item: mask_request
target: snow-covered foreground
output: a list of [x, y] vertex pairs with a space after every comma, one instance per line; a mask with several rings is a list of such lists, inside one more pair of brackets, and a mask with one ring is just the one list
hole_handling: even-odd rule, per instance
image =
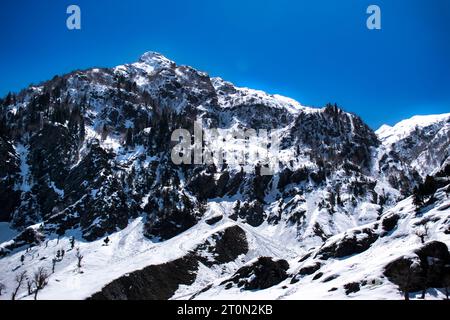
[[[428, 241], [437, 240], [445, 243], [450, 247], [450, 235], [442, 233], [439, 229], [444, 226], [444, 220], [450, 216], [450, 199], [441, 194], [443, 203], [437, 205], [431, 210], [422, 216], [416, 217], [414, 207], [411, 202], [411, 198], [406, 199], [390, 210], [385, 215], [395, 212], [401, 213], [401, 222], [397, 228], [387, 236], [379, 239], [365, 252], [344, 258], [327, 260], [320, 270], [323, 275], [319, 280], [312, 280], [317, 273], [303, 277], [294, 285], [290, 284], [290, 278], [269, 289], [257, 291], [244, 291], [237, 288], [225, 289], [222, 285], [197, 296], [197, 299], [219, 299], [232, 300], [239, 296], [240, 299], [298, 299], [302, 300], [319, 299], [403, 299], [397, 286], [386, 279], [382, 274], [386, 265], [397, 258], [411, 253], [422, 246], [420, 239], [413, 231], [413, 226], [425, 219], [440, 219], [441, 223], [434, 224], [428, 232]], [[366, 280], [368, 284], [358, 292], [347, 295], [344, 291], [343, 286], [348, 283], [361, 281]], [[311, 264], [311, 258], [303, 262], [297, 262], [301, 256], [294, 259], [288, 260], [290, 265], [290, 272], [294, 273], [300, 268]], [[431, 289], [427, 291], [426, 299], [445, 299], [445, 293], [439, 290]], [[327, 241], [331, 242], [342, 237], [340, 233]], [[330, 276], [337, 277], [329, 281], [322, 281]], [[225, 279], [219, 279], [214, 282], [218, 284]], [[410, 295], [419, 298], [421, 293]]]
[[[104, 285], [125, 274], [155, 264], [159, 264], [177, 259], [183, 256], [213, 234], [235, 224], [232, 220], [224, 219], [213, 227], [202, 221], [187, 231], [169, 240], [162, 242], [155, 242], [143, 236], [143, 218], [137, 218], [129, 223], [128, 227], [109, 236], [110, 242], [106, 246], [103, 239], [91, 242], [80, 241], [81, 237], [77, 232], [68, 232], [65, 237], [58, 240], [55, 236], [50, 240], [32, 248], [27, 252], [21, 250], [0, 260], [0, 282], [5, 284], [8, 289], [6, 294], [0, 296], [1, 299], [9, 299], [11, 290], [15, 287], [14, 275], [26, 269], [30, 277], [40, 267], [45, 267], [50, 273], [52, 268], [52, 260], [56, 255], [57, 250], [66, 250], [63, 260], [56, 263], [55, 273], [51, 275], [48, 285], [39, 295], [38, 299], [84, 299], [101, 290]], [[248, 255], [238, 263], [234, 263], [229, 267], [232, 272], [252, 258], [263, 255], [295, 256], [294, 251], [276, 244], [254, 232], [250, 227], [240, 224], [242, 228], [248, 230], [248, 239], [251, 247]], [[205, 215], [205, 220], [216, 212], [223, 213], [223, 204], [212, 203], [210, 213]], [[83, 256], [81, 269], [77, 267], [76, 248], [79, 248]], [[33, 295], [28, 295], [24, 286], [17, 298], [22, 299], [32, 299]], [[71, 249], [70, 239], [73, 235], [76, 240], [74, 249]], [[21, 264], [21, 255], [25, 256], [24, 265]]]
[[[184, 256], [212, 235], [233, 225], [238, 225], [245, 231], [249, 247], [248, 253], [229, 263], [210, 267], [200, 264], [195, 282], [189, 286], [181, 285], [171, 299], [187, 299], [198, 293], [195, 299], [278, 299], [401, 299], [398, 287], [382, 276], [383, 270], [388, 263], [401, 256], [408, 255], [423, 244], [413, 230], [422, 221], [427, 220], [437, 222], [429, 226], [427, 241], [437, 240], [450, 245], [450, 235], [441, 232], [445, 219], [450, 216], [450, 198], [443, 192], [439, 192], [436, 204], [423, 215], [417, 215], [409, 197], [384, 214], [398, 213], [401, 217], [397, 228], [384, 237], [380, 237], [369, 249], [359, 254], [343, 258], [325, 260], [319, 271], [324, 274], [319, 280], [313, 280], [315, 274], [304, 276], [295, 284], [290, 283], [292, 277], [268, 289], [256, 291], [246, 291], [236, 287], [226, 289], [220, 284], [231, 276], [236, 270], [262, 256], [288, 260], [290, 267], [288, 273], [294, 275], [298, 269], [312, 263], [312, 258], [299, 262], [305, 252], [296, 240], [287, 241], [283, 232], [275, 233], [272, 227], [265, 224], [257, 228], [236, 222], [226, 217], [233, 203], [225, 202], [211, 202], [203, 220], [193, 227], [172, 239], [162, 242], [154, 242], [143, 236], [143, 218], [138, 218], [130, 222], [128, 227], [109, 236], [110, 243], [105, 245], [103, 239], [91, 242], [80, 241], [79, 234], [70, 233], [59, 240], [54, 238], [35, 247], [26, 252], [22, 250], [0, 259], [0, 281], [8, 287], [1, 299], [10, 299], [10, 295], [15, 286], [14, 276], [25, 269], [30, 277], [40, 267], [44, 267], [50, 272], [52, 268], [52, 259], [56, 254], [56, 250], [66, 250], [63, 260], [56, 263], [55, 272], [50, 277], [48, 285], [38, 294], [38, 299], [85, 299], [99, 291], [107, 284], [123, 275], [148, 266], [171, 261]], [[342, 287], [349, 282], [365, 280], [369, 283], [358, 292], [347, 295]], [[81, 269], [77, 267], [76, 250], [71, 248], [69, 237], [76, 237], [75, 248], [79, 248], [83, 256]], [[427, 299], [443, 299], [444, 293], [434, 289], [428, 291]], [[204, 221], [218, 214], [226, 216], [212, 227]], [[18, 299], [32, 299], [34, 295], [28, 295], [25, 285], [19, 292]], [[341, 233], [327, 240], [326, 244], [343, 237]], [[210, 285], [211, 289], [199, 294], [199, 291]], [[335, 279], [328, 281], [321, 280], [330, 276]], [[21, 264], [21, 255], [25, 256], [24, 265]], [[373, 227], [374, 223], [358, 227]], [[1, 231], [8, 230], [3, 225]]]

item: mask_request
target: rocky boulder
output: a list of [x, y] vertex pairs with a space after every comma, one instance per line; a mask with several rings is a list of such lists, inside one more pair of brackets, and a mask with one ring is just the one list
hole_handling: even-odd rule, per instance
[[289, 268], [288, 262], [284, 260], [274, 260], [269, 257], [260, 257], [258, 260], [249, 265], [247, 265], [239, 269], [232, 278], [222, 283], [226, 288], [230, 288], [235, 284], [245, 290], [260, 290], [269, 288], [280, 283], [288, 277], [287, 271]]

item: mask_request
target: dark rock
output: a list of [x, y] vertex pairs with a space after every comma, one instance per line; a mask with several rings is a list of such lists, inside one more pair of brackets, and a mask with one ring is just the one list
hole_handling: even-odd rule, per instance
[[319, 270], [322, 265], [321, 263], [317, 262], [315, 263], [301, 268], [297, 273], [291, 280], [291, 284], [298, 282], [303, 276], [310, 275], [314, 273], [318, 270]]
[[382, 220], [382, 224], [383, 230], [387, 231], [388, 232], [392, 231], [397, 225], [397, 224], [400, 217], [398, 216], [400, 215], [394, 214], [387, 217], [386, 217]]
[[234, 209], [238, 217], [245, 221], [250, 225], [254, 227], [260, 226], [264, 221], [266, 217], [262, 204], [259, 200], [255, 200], [249, 203], [245, 202], [239, 206]]
[[415, 251], [415, 252], [424, 263], [426, 261], [428, 257], [434, 258], [440, 260], [445, 263], [450, 262], [450, 254], [448, 248], [446, 244], [438, 241], [432, 241], [425, 244], [419, 249]]
[[384, 275], [392, 282], [398, 285], [401, 291], [406, 292], [410, 292], [419, 291], [425, 289], [425, 285], [424, 272], [420, 265], [419, 259], [416, 259], [408, 257], [401, 257], [389, 263], [385, 268]]
[[[173, 296], [179, 285], [190, 285], [195, 281], [199, 262], [204, 263], [209, 266], [225, 263], [235, 260], [239, 255], [247, 253], [248, 247], [244, 231], [239, 226], [232, 226], [212, 236], [212, 241], [207, 241], [199, 246], [194, 250], [183, 257], [163, 264], [155, 265], [151, 265], [141, 270], [135, 271], [121, 277], [113, 281], [107, 285], [99, 292], [94, 294], [90, 299], [97, 300], [166, 300]], [[206, 260], [203, 253], [207, 253], [214, 256], [214, 260]]]
[[356, 282], [351, 282], [353, 283], [348, 283], [344, 285], [344, 287], [346, 295], [348, 295], [352, 293], [356, 293], [356, 292], [360, 291], [360, 283]]
[[315, 276], [314, 274], [313, 280], [317, 280], [321, 278], [323, 275], [323, 274], [324, 273], [321, 272], [317, 273]]
[[302, 276], [306, 275], [310, 275], [319, 270], [322, 265], [321, 263], [317, 262], [312, 265], [304, 267], [303, 267], [299, 270], [298, 275], [302, 275]]
[[0, 257], [6, 255], [13, 250], [19, 248], [26, 246], [28, 247], [38, 245], [44, 241], [45, 237], [40, 231], [30, 227], [20, 233], [7, 245], [3, 249], [0, 253]]
[[316, 256], [324, 260], [331, 258], [341, 258], [360, 253], [366, 250], [378, 239], [378, 235], [372, 229], [368, 228], [363, 228], [365, 229], [353, 231], [346, 235], [342, 238], [336, 241], [329, 244], [326, 244], [322, 247], [320, 249]]
[[415, 251], [421, 261], [421, 265], [424, 271], [426, 280], [426, 286], [429, 287], [439, 288], [446, 287], [445, 278], [446, 276], [450, 275], [450, 254], [448, 248], [446, 244], [438, 241], [427, 242], [423, 247]]
[[340, 276], [336, 274], [333, 275], [331, 275], [323, 279], [322, 282], [326, 283], [338, 278]]
[[167, 211], [160, 215], [158, 220], [154, 221], [148, 221], [145, 228], [145, 234], [149, 237], [163, 240], [167, 240], [174, 237], [182, 232], [187, 230], [193, 226], [197, 223], [197, 218], [187, 211]]
[[311, 258], [312, 252], [310, 252], [308, 253], [301, 258], [298, 262], [302, 262], [306, 261], [310, 256]]
[[224, 216], [220, 215], [218, 216], [217, 216], [210, 218], [204, 221], [209, 225], [213, 225], [222, 220]]
[[259, 290], [269, 288], [280, 283], [288, 277], [286, 272], [289, 268], [288, 262], [284, 260], [275, 261], [271, 258], [267, 257], [260, 257], [258, 260], [250, 265], [245, 266], [239, 269], [232, 278], [221, 283], [221, 285], [225, 285], [230, 282], [235, 284], [239, 287], [241, 287], [245, 290]]
[[90, 300], [166, 300], [173, 296], [180, 285], [190, 285], [195, 281], [198, 264], [197, 260], [193, 254], [189, 254], [184, 257], [170, 262], [158, 265], [152, 265], [141, 270], [133, 272], [119, 278], [102, 288], [100, 292], [96, 293], [91, 296]]
[[424, 290], [428, 288], [439, 288], [447, 286], [445, 279], [450, 273], [450, 255], [447, 247], [443, 242], [433, 241], [426, 244], [419, 249], [415, 251], [415, 255], [409, 256], [401, 257], [389, 263], [385, 268], [384, 275], [392, 282], [398, 285], [401, 291], [406, 293]]
[[199, 200], [206, 200], [210, 198], [214, 198], [217, 196], [216, 183], [213, 174], [202, 173], [197, 175], [192, 178], [187, 187], [196, 195]]
[[[233, 261], [239, 257], [239, 256], [248, 252], [248, 244], [244, 230], [238, 226], [231, 226], [224, 230], [216, 233], [211, 237], [211, 242], [209, 239], [203, 244], [198, 247], [195, 251], [201, 262], [208, 266], [211, 266], [215, 264], [221, 264]], [[206, 259], [202, 252], [208, 253], [208, 256], [212, 256], [213, 260]]]
[[219, 178], [216, 182], [216, 193], [217, 197], [223, 197], [227, 191], [227, 185], [230, 179], [230, 175], [228, 171], [226, 171], [222, 173]]
[[317, 184], [320, 184], [326, 180], [326, 178], [325, 171], [321, 170], [316, 171], [318, 172], [311, 172], [310, 175], [311, 180]]

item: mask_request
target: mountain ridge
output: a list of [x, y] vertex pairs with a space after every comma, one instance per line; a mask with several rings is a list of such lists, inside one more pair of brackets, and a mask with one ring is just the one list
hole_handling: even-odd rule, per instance
[[[386, 294], [392, 298], [396, 289], [381, 269], [396, 257], [385, 256], [380, 253], [392, 243], [399, 247], [396, 258], [424, 245], [416, 234], [424, 224], [430, 229], [427, 240], [448, 243], [448, 191], [447, 194], [450, 130], [444, 114], [436, 122], [425, 122], [388, 143], [383, 138], [389, 128], [375, 132], [357, 116], [343, 111], [336, 105], [327, 104], [324, 108], [308, 108], [292, 99], [247, 88], [240, 88], [187, 66], [179, 66], [158, 53], [145, 53], [137, 62], [114, 67], [73, 72], [25, 89], [0, 101], [0, 230], [11, 235], [0, 245], [0, 269], [5, 273], [0, 278], [10, 288], [19, 269], [32, 271], [40, 265], [49, 268], [50, 257], [65, 247], [69, 254], [55, 264], [57, 271], [49, 285], [40, 293], [44, 298], [54, 298], [60, 294], [78, 300], [96, 295], [127, 298], [116, 290], [122, 290], [125, 280], [113, 282], [130, 272], [137, 272], [154, 265], [161, 278], [150, 278], [146, 272], [134, 274], [136, 281], [154, 285], [167, 278], [166, 270], [176, 269], [181, 278], [175, 281], [170, 297], [205, 297], [209, 292], [242, 292], [242, 288], [261, 288], [255, 293], [275, 297], [301, 297], [300, 286], [312, 287], [321, 276], [320, 271], [341, 264], [347, 268], [353, 254], [357, 262], [360, 279], [341, 268], [342, 276], [325, 282], [341, 287], [358, 280], [360, 289], [368, 275], [363, 271], [371, 254], [381, 254], [380, 264], [371, 269], [384, 288], [377, 288], [378, 295]], [[258, 175], [260, 163], [248, 163], [245, 171], [241, 165], [231, 163], [177, 166], [169, 158], [173, 144], [169, 138], [174, 129], [184, 128], [192, 132], [194, 121], [200, 121], [205, 129], [274, 129], [280, 136], [279, 167], [272, 177]], [[233, 253], [227, 233], [237, 234], [246, 239], [248, 249]], [[72, 237], [85, 256], [85, 266], [76, 267]], [[264, 276], [254, 270], [263, 269], [281, 276], [261, 282], [251, 280]], [[346, 289], [324, 293], [325, 285], [318, 285], [318, 295], [342, 297]], [[186, 271], [181, 260], [197, 275], [194, 280], [183, 277]], [[222, 142], [225, 148], [234, 149], [237, 143], [231, 140]], [[276, 287], [280, 282], [289, 287], [291, 295]], [[421, 196], [419, 206], [417, 190], [433, 190]], [[368, 297], [370, 290], [362, 290], [360, 298]], [[220, 258], [225, 254], [234, 258], [228, 262]], [[105, 286], [112, 284], [102, 295], [98, 294]], [[218, 143], [207, 139], [204, 145]], [[77, 289], [67, 285], [76, 281]], [[111, 243], [101, 244], [107, 236]], [[38, 253], [47, 259], [37, 260]], [[318, 279], [311, 280], [309, 271]], [[396, 135], [394, 126], [389, 134]], [[31, 297], [23, 292], [21, 298]], [[403, 240], [408, 244], [400, 249]]]

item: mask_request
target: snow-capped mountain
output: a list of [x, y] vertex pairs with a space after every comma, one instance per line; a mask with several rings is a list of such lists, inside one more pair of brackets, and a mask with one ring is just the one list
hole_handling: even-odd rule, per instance
[[423, 176], [436, 173], [449, 158], [450, 154], [448, 142], [450, 137], [450, 113], [438, 115], [415, 116], [410, 119], [404, 120], [392, 127], [385, 125], [378, 129], [376, 133], [385, 147], [387, 153], [392, 153], [397, 155], [402, 162], [406, 162]]
[[[0, 280], [6, 287], [0, 298], [32, 299], [36, 294], [38, 299], [169, 299], [250, 298], [291, 299], [304, 298], [400, 298], [399, 289], [410, 293], [425, 290], [426, 297], [442, 298], [449, 283], [450, 204], [449, 193], [450, 163], [450, 114], [413, 117], [392, 127], [384, 126], [374, 132], [358, 116], [344, 112], [334, 104], [319, 108], [306, 107], [291, 99], [247, 88], [239, 88], [220, 78], [213, 78], [188, 66], [180, 66], [158, 53], [148, 52], [136, 62], [111, 68], [76, 71], [5, 97], [0, 103]], [[259, 175], [260, 163], [249, 163], [245, 169], [236, 163], [193, 165], [175, 165], [171, 159], [171, 134], [176, 129], [183, 128], [193, 132], [194, 121], [201, 122], [205, 129], [270, 129], [280, 137], [279, 166], [272, 176]], [[32, 278], [39, 269], [49, 274], [41, 286]], [[234, 140], [218, 141], [224, 149], [236, 147]], [[25, 271], [23, 281], [19, 287], [20, 275]], [[410, 274], [407, 281], [401, 274]]]

